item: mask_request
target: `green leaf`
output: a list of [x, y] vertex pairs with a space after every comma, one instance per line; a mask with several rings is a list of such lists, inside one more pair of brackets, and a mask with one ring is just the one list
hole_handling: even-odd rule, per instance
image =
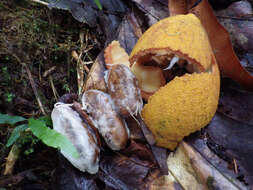
[[41, 140], [42, 140], [42, 142], [51, 147], [58, 148], [60, 148], [62, 152], [64, 152], [71, 155], [73, 157], [78, 158], [79, 156], [79, 155], [76, 149], [72, 143], [70, 142], [68, 138], [54, 130], [47, 127], [44, 121], [36, 120], [34, 118], [30, 118], [28, 121], [28, 125], [34, 135]]
[[53, 126], [52, 121], [50, 116], [43, 116], [38, 118], [39, 120], [44, 122], [46, 125], [46, 126], [51, 127]]
[[100, 10], [102, 10], [102, 6], [100, 2], [100, 0], [94, 0], [94, 1]]
[[22, 124], [24, 125], [20, 125], [14, 128], [14, 130], [13, 130], [11, 135], [8, 140], [6, 146], [8, 147], [12, 145], [12, 144], [16, 142], [16, 140], [20, 137], [20, 133], [24, 131], [28, 128], [28, 125], [26, 124]]
[[8, 124], [13, 125], [18, 122], [23, 121], [27, 120], [26, 119], [20, 116], [11, 116], [7, 114], [1, 114], [0, 112], [0, 124]]

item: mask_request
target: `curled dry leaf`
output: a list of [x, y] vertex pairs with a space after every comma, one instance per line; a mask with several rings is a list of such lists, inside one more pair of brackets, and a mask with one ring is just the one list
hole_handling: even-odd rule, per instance
[[247, 89], [253, 90], [253, 78], [241, 65], [238, 58], [233, 50], [232, 44], [230, 39], [229, 34], [226, 30], [218, 21], [214, 14], [212, 9], [207, 0], [202, 0], [198, 5], [191, 9], [190, 8], [194, 5], [194, 1], [186, 1], [186, 7], [183, 3], [180, 7], [180, 1], [182, 4], [182, 1], [169, 0], [169, 4], [173, 4], [174, 5], [169, 7], [173, 15], [176, 14], [185, 14], [185, 6], [189, 12], [194, 13], [200, 20], [208, 35], [209, 40], [216, 58], [218, 64], [222, 74], [231, 78], [239, 83]]
[[[142, 65], [143, 68], [152, 66], [163, 70], [163, 74], [169, 72], [174, 68], [183, 70], [185, 73], [183, 76], [175, 77], [162, 87], [150, 97], [142, 112], [142, 116], [146, 124], [156, 138], [156, 145], [168, 148], [173, 150], [182, 139], [184, 137], [208, 124], [216, 111], [219, 95], [219, 87], [220, 83], [218, 67], [206, 34], [197, 17], [192, 14], [187, 15], [181, 15], [170, 17], [160, 21], [148, 29], [139, 40], [133, 50], [130, 56], [130, 63], [134, 66]], [[139, 66], [140, 70], [132, 70], [137, 77], [142, 74], [142, 70]], [[151, 79], [159, 81], [159, 77]]]
[[[98, 174], [100, 179], [105, 182], [105, 184], [111, 188], [118, 190], [130, 190], [137, 189], [148, 190], [152, 181], [160, 175], [159, 170], [152, 165], [146, 164], [142, 164], [135, 161], [132, 156], [127, 156], [120, 154], [116, 154], [110, 151], [110, 153], [102, 155], [100, 163], [100, 170]], [[146, 150], [149, 151], [151, 150]]]
[[138, 164], [148, 167], [157, 167], [156, 163], [157, 163], [153, 154], [149, 147], [146, 143], [146, 142], [137, 142], [133, 140], [131, 140], [129, 145], [125, 149], [121, 151], [122, 154], [128, 157], [131, 157], [131, 160]]
[[253, 77], [242, 67], [238, 58], [233, 50], [232, 44], [230, 39], [229, 34], [219, 22], [213, 13], [212, 9], [207, 0], [203, 0], [198, 6], [194, 8], [191, 12], [195, 13], [201, 21], [208, 35], [209, 39], [220, 69], [223, 74], [229, 77], [238, 82], [247, 89], [253, 90]]
[[185, 1], [187, 0], [169, 0], [168, 3], [169, 12], [170, 16], [174, 16], [180, 14], [187, 14], [188, 12], [188, 2]]

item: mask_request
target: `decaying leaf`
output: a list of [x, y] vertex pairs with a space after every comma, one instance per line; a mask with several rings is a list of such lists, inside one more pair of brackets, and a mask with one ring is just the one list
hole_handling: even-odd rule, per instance
[[170, 154], [167, 161], [168, 164], [169, 174], [168, 176], [163, 176], [163, 178], [157, 179], [154, 183], [160, 182], [160, 184], [168, 184], [168, 187], [173, 186], [171, 185], [177, 183], [181, 184], [182, 188], [186, 190], [192, 190], [190, 189], [198, 190], [198, 189], [202, 190], [206, 189], [206, 190], [210, 189], [239, 190], [245, 190], [248, 188], [242, 184], [235, 179], [232, 178], [228, 175], [223, 175], [220, 170], [216, 169], [215, 165], [210, 164], [209, 159], [206, 159], [193, 148], [192, 146], [185, 142], [182, 142], [179, 146], [175, 152]]
[[214, 12], [219, 21], [229, 33], [234, 48], [236, 52], [241, 53], [247, 52], [248, 53], [252, 53], [253, 51], [253, 24], [251, 15], [253, 14], [252, 8], [250, 3], [247, 1], [238, 1], [233, 3], [226, 9]]
[[238, 164], [240, 170], [245, 177], [245, 181], [249, 183], [251, 188], [253, 187], [253, 166], [252, 162], [253, 152], [253, 138], [252, 140], [253, 129], [252, 125], [248, 125], [232, 119], [225, 116], [221, 114], [216, 114], [213, 120], [210, 124], [208, 128], [208, 133], [213, 141], [218, 145], [220, 145], [224, 149], [221, 154], [224, 154], [231, 160], [235, 159]]
[[184, 190], [182, 186], [178, 183], [171, 173], [169, 175], [163, 176], [160, 177], [153, 181], [153, 184], [152, 182], [151, 186], [150, 190]]
[[228, 162], [223, 159], [223, 157], [218, 157], [221, 155], [217, 152], [213, 152], [209, 147], [210, 145], [207, 133], [206, 134], [206, 130], [204, 130], [204, 131], [196, 133], [187, 138], [186, 137], [186, 142], [190, 145], [191, 145], [194, 150], [195, 150], [206, 160], [224, 176], [234, 182], [237, 186], [242, 186], [238, 179], [237, 181], [237, 179], [239, 176], [239, 174], [235, 172], [234, 168], [231, 167], [231, 163]]
[[223, 80], [221, 88], [221, 94], [218, 108], [218, 112], [219, 112], [235, 120], [251, 125], [253, 125], [253, 93], [251, 92], [246, 91], [231, 83], [231, 80]]
[[125, 189], [123, 190], [144, 189], [142, 190], [148, 189], [152, 181], [153, 180], [149, 181], [149, 180], [157, 177], [160, 175], [158, 169], [158, 173], [156, 170], [152, 171], [152, 165], [147, 165], [140, 163], [135, 162], [135, 160], [131, 158], [133, 157], [122, 156], [124, 155], [109, 153], [111, 154], [106, 155], [106, 154], [101, 158], [100, 165], [99, 178], [103, 181], [110, 187], [115, 189], [118, 190]]
[[88, 173], [84, 173], [73, 167], [63, 156], [59, 155], [59, 161], [55, 170], [54, 175], [53, 187], [54, 189], [63, 190], [98, 190], [100, 189], [96, 182], [96, 176], [94, 175], [89, 175]]
[[209, 189], [222, 189], [237, 190], [242, 189], [240, 190], [245, 190], [247, 189], [244, 185], [240, 184], [235, 180], [234, 179], [229, 177], [230, 176], [225, 176], [213, 166], [206, 160], [192, 147], [188, 144], [184, 142], [183, 141], [182, 145], [186, 154], [189, 158], [192, 166], [195, 172], [198, 177], [202, 182], [202, 183], [206, 184]]
[[210, 40], [210, 42], [220, 69], [223, 74], [229, 77], [238, 82], [247, 89], [253, 90], [253, 78], [241, 65], [236, 55], [233, 50], [232, 44], [230, 40], [228, 32], [224, 28], [218, 21], [213, 12], [210, 5], [209, 5], [207, 0], [203, 0], [200, 4], [190, 11], [194, 13], [198, 16], [206, 31]]
[[148, 22], [149, 26], [153, 25], [153, 24], [162, 19], [168, 17], [167, 4], [167, 0], [131, 0], [136, 3], [140, 10], [141, 10], [145, 13], [147, 18], [148, 18]]
[[182, 186], [184, 189], [188, 190], [192, 189], [197, 190], [206, 190], [208, 189], [205, 183], [204, 184], [194, 170], [193, 166], [191, 165], [191, 161], [187, 154], [186, 154], [182, 144], [180, 144], [180, 145], [175, 152], [170, 154], [167, 161], [169, 172]]

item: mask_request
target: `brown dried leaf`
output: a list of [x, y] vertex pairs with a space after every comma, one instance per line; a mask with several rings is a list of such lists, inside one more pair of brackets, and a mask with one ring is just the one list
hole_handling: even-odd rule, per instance
[[[110, 153], [106, 154], [101, 154], [103, 155], [100, 162], [100, 169], [99, 174], [98, 174], [100, 179], [105, 182], [106, 185], [113, 188], [117, 190], [123, 190], [144, 189], [149, 189], [152, 180], [159, 175], [159, 171], [157, 174], [157, 169], [153, 171], [151, 167], [146, 165], [142, 165], [138, 163], [137, 163], [130, 157], [131, 158], [118, 154], [113, 153]], [[151, 175], [153, 174], [154, 176]]]
[[63, 156], [59, 155], [59, 164], [58, 164], [54, 173], [54, 180], [52, 184], [53, 185], [53, 189], [64, 190], [87, 190], [85, 189], [94, 190], [98, 190], [100, 189], [96, 182], [96, 176], [94, 175], [90, 175], [86, 173], [81, 172], [72, 166]]
[[185, 152], [191, 161], [191, 164], [194, 170], [198, 177], [202, 182], [203, 183], [207, 185], [209, 189], [220, 189], [239, 190], [245, 190], [247, 189], [244, 185], [236, 183], [236, 181], [228, 176], [225, 176], [212, 165], [206, 160], [191, 146], [185, 142], [182, 142], [182, 145]]
[[145, 13], [147, 18], [148, 18], [148, 22], [149, 26], [150, 26], [160, 20], [164, 18], [168, 17], [167, 2], [167, 0], [131, 0], [136, 3], [140, 10], [141, 10]]
[[210, 124], [207, 129], [208, 133], [213, 141], [216, 143], [216, 146], [221, 146], [223, 149], [222, 153], [232, 160], [235, 159], [239, 166], [239, 170], [244, 174], [246, 181], [253, 189], [253, 164], [252, 160], [253, 156], [253, 141], [252, 137], [253, 133], [253, 125], [248, 125], [232, 119], [221, 114], [217, 113]]
[[216, 12], [216, 16], [221, 24], [224, 26], [229, 33], [234, 48], [236, 52], [241, 53], [252, 53], [253, 51], [253, 27], [252, 16], [251, 16], [253, 13], [251, 5], [248, 1], [237, 1], [229, 6], [227, 9], [221, 10]]
[[253, 93], [244, 90], [240, 90], [237, 86], [233, 85], [230, 80], [223, 80], [221, 88], [221, 94], [219, 102], [218, 111], [219, 112], [235, 120], [248, 124], [253, 125]]
[[202, 0], [201, 3], [190, 11], [198, 16], [207, 32], [211, 45], [220, 69], [223, 74], [229, 77], [238, 82], [247, 89], [253, 90], [253, 78], [241, 65], [238, 58], [233, 50], [232, 44], [230, 40], [229, 34], [223, 26], [219, 23], [212, 10], [212, 9], [207, 0]]

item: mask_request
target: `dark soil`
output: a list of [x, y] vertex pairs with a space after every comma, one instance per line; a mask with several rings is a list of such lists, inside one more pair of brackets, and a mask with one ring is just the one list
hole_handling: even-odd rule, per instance
[[[88, 49], [83, 55], [85, 61], [93, 61], [97, 55], [100, 49], [99, 41], [96, 32], [91, 29], [84, 24], [77, 22], [67, 11], [50, 10], [45, 6], [22, 0], [5, 0], [0, 2], [0, 103], [0, 113], [12, 115], [19, 115], [27, 118], [32, 117], [36, 118], [43, 115], [39, 107], [26, 70], [24, 63], [27, 65], [32, 75], [40, 99], [47, 115], [49, 115], [57, 99], [64, 94], [70, 92], [77, 92], [76, 69], [76, 61], [71, 57], [71, 53], [74, 49], [79, 54], [81, 50], [81, 45], [79, 37], [80, 32], [84, 33], [85, 39], [83, 47]], [[30, 134], [23, 137], [20, 156], [16, 163], [12, 175], [24, 179], [19, 182], [18, 180], [10, 182], [7, 189], [51, 189], [51, 182], [57, 160], [57, 150], [49, 148], [43, 144]], [[0, 125], [0, 180], [12, 180], [13, 177], [3, 175], [6, 159], [10, 150], [5, 146], [14, 127], [8, 126]], [[56, 67], [50, 75], [43, 77], [44, 73], [53, 67]], [[54, 94], [53, 87], [56, 91]], [[0, 189], [2, 190], [1, 184]]]

